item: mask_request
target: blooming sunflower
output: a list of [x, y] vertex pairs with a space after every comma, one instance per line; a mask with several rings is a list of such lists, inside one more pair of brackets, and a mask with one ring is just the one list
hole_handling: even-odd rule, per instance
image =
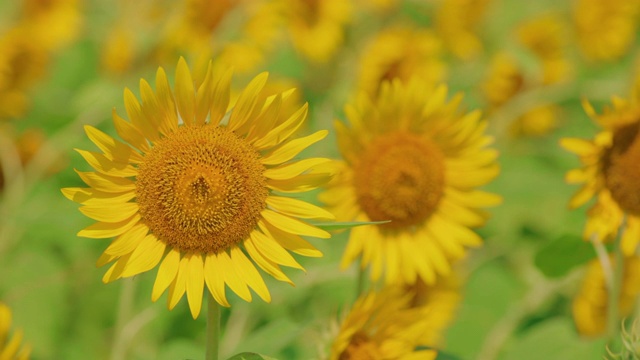
[[4, 303], [0, 302], [0, 359], [7, 360], [20, 360], [29, 359], [31, 350], [29, 346], [22, 346], [21, 341], [22, 343], [23, 334], [22, 330], [16, 330], [11, 337], [10, 330], [12, 319], [11, 311]]
[[483, 50], [483, 45], [477, 31], [482, 21], [491, 0], [443, 0], [440, 4], [435, 15], [435, 28], [444, 41], [446, 47], [453, 55], [461, 59], [470, 59], [478, 55]]
[[[572, 308], [574, 320], [578, 330], [582, 335], [589, 336], [596, 336], [604, 334], [606, 328], [609, 297], [601, 264], [598, 260], [593, 260], [588, 264], [586, 273], [580, 290], [574, 299]], [[634, 307], [635, 302], [640, 291], [640, 259], [636, 256], [624, 258], [623, 272], [623, 276], [620, 289], [619, 308], [619, 314], [623, 317], [630, 315]]]
[[432, 83], [437, 83], [443, 80], [446, 72], [446, 66], [442, 58], [443, 51], [441, 42], [432, 31], [424, 29], [416, 29], [408, 27], [395, 27], [381, 31], [373, 40], [363, 52], [360, 63], [360, 72], [358, 84], [359, 89], [366, 92], [372, 96], [376, 95], [383, 81], [398, 78], [407, 83], [411, 77], [419, 77]]
[[582, 164], [581, 168], [570, 170], [564, 178], [569, 184], [583, 184], [582, 188], [572, 197], [569, 204], [571, 208], [579, 207], [595, 197], [597, 202], [589, 209], [583, 238], [604, 241], [615, 239], [622, 225], [621, 249], [625, 255], [630, 256], [635, 252], [640, 236], [640, 184], [637, 180], [640, 176], [640, 172], [637, 165], [640, 160], [640, 106], [637, 95], [632, 95], [630, 99], [613, 98], [613, 107], [607, 107], [600, 116], [588, 102], [583, 103], [586, 112], [603, 130], [592, 140], [573, 138], [561, 138], [561, 144], [565, 149], [578, 155]]
[[493, 139], [484, 134], [486, 124], [478, 110], [465, 114], [457, 109], [463, 97], [459, 94], [447, 103], [447, 90], [445, 86], [434, 88], [416, 79], [405, 85], [398, 80], [383, 83], [377, 100], [373, 102], [364, 94], [360, 94], [355, 103], [346, 105], [345, 110], [351, 126], [336, 121], [338, 144], [345, 161], [340, 163], [342, 170], [332, 181], [328, 190], [321, 195], [321, 200], [329, 204], [338, 218], [344, 220], [375, 221], [392, 220], [389, 223], [353, 228], [342, 261], [342, 266], [346, 267], [362, 254], [361, 267], [371, 266], [371, 278], [377, 281], [385, 268], [387, 283], [399, 281], [411, 284], [419, 277], [429, 285], [436, 280], [436, 274], [447, 275], [451, 270], [450, 262], [464, 256], [466, 247], [479, 247], [482, 242], [479, 236], [468, 228], [483, 225], [488, 216], [480, 208], [496, 205], [501, 201], [498, 196], [475, 189], [491, 180], [500, 172], [496, 160], [498, 152], [487, 147]]
[[35, 37], [37, 37], [37, 42], [49, 50], [54, 51], [67, 45], [73, 42], [80, 34], [81, 27], [83, 22], [81, 6], [81, 1], [77, 0], [22, 0], [22, 17], [21, 21], [28, 27], [32, 29]]
[[328, 233], [299, 219], [332, 219], [332, 214], [310, 203], [283, 195], [313, 190], [331, 177], [331, 161], [323, 158], [292, 160], [299, 152], [328, 135], [325, 130], [297, 139], [289, 139], [307, 117], [307, 103], [292, 114], [284, 114], [279, 110], [290, 92], [281, 93], [262, 101], [258, 100], [267, 79], [265, 72], [252, 80], [239, 97], [234, 107], [229, 111], [231, 71], [208, 71], [204, 82], [195, 90], [187, 63], [181, 58], [177, 66], [174, 92], [170, 88], [164, 70], [158, 68], [155, 93], [144, 79], [140, 84], [142, 103], [127, 88], [124, 95], [129, 122], [112, 112], [115, 127], [124, 143], [90, 126], [85, 127], [88, 136], [102, 152], [77, 150], [96, 171], [78, 173], [89, 188], [66, 188], [62, 190], [66, 197], [83, 205], [79, 211], [98, 222], [79, 232], [79, 236], [94, 238], [115, 238], [98, 261], [99, 266], [114, 262], [102, 279], [106, 282], [147, 272], [160, 263], [151, 298], [155, 300], [169, 287], [168, 306], [171, 310], [185, 293], [194, 319], [200, 312], [204, 283], [217, 303], [228, 306], [224, 284], [246, 301], [251, 301], [250, 287], [265, 301], [270, 301], [270, 294], [254, 263], [278, 280], [293, 283], [281, 270], [280, 265], [303, 269], [288, 251], [315, 258], [322, 254], [300, 236], [328, 238]]
[[397, 288], [388, 288], [379, 293], [371, 293], [363, 295], [356, 301], [349, 313], [342, 322], [339, 332], [331, 348], [329, 360], [380, 360], [387, 359], [410, 360], [427, 360], [436, 358], [436, 351], [428, 349], [420, 349], [422, 335], [430, 326], [428, 319], [422, 316], [420, 309], [409, 308], [410, 295], [397, 291]]
[[638, 14], [640, 10], [640, 3], [634, 0], [579, 0], [574, 3], [573, 14], [574, 27], [580, 49], [587, 58], [595, 60], [615, 60], [626, 54], [635, 39], [638, 23]]

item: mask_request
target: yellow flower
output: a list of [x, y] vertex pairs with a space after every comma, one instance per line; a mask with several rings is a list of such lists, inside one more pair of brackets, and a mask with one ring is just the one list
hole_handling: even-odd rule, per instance
[[444, 41], [445, 45], [452, 54], [461, 59], [470, 59], [478, 55], [482, 51], [483, 46], [477, 32], [487, 8], [491, 0], [443, 0], [437, 10], [435, 18], [435, 28]]
[[634, 40], [637, 28], [638, 14], [640, 10], [640, 4], [635, 0], [580, 0], [575, 2], [573, 10], [573, 20], [578, 39], [578, 44], [583, 54], [589, 59], [609, 61], [619, 58], [627, 53]]
[[514, 136], [544, 136], [557, 128], [559, 115], [561, 109], [556, 105], [550, 104], [552, 105], [543, 105], [537, 106], [529, 110], [510, 124], [509, 132]]
[[423, 316], [420, 309], [407, 308], [411, 295], [401, 293], [394, 289], [387, 289], [379, 293], [371, 293], [361, 296], [355, 303], [347, 316], [342, 322], [339, 332], [331, 348], [330, 360], [384, 360], [388, 359], [401, 360], [424, 360], [435, 359], [437, 354], [434, 350], [422, 350], [418, 347], [423, 345], [420, 341], [423, 333], [430, 328], [430, 323]]
[[121, 25], [116, 25], [111, 28], [105, 40], [105, 43], [103, 47], [102, 62], [104, 69], [113, 74], [123, 74], [131, 68], [135, 60], [135, 48], [133, 32], [125, 26]]
[[16, 330], [11, 336], [10, 329], [12, 320], [12, 316], [9, 308], [4, 303], [0, 302], [0, 359], [5, 360], [20, 360], [29, 359], [31, 350], [29, 346], [21, 346], [23, 335], [22, 330]]
[[446, 72], [446, 66], [442, 58], [442, 44], [435, 34], [429, 30], [404, 27], [396, 27], [381, 31], [362, 53], [360, 64], [360, 72], [358, 84], [360, 90], [364, 91], [372, 96], [376, 95], [383, 81], [398, 78], [404, 82], [408, 82], [411, 77], [418, 77], [434, 84], [443, 80]]
[[629, 256], [635, 252], [640, 236], [640, 169], [637, 165], [640, 161], [640, 136], [638, 136], [640, 127], [640, 105], [637, 97], [633, 96], [630, 100], [613, 98], [613, 107], [605, 108], [604, 113], [598, 115], [590, 104], [585, 101], [583, 105], [588, 115], [604, 129], [591, 140], [572, 138], [561, 139], [561, 146], [580, 157], [582, 167], [568, 172], [565, 178], [569, 184], [583, 184], [582, 188], [573, 196], [569, 204], [571, 208], [579, 207], [595, 197], [596, 201], [588, 212], [588, 217], [584, 232], [585, 239], [593, 239], [600, 241], [607, 241], [616, 237], [620, 227], [624, 225], [621, 246], [624, 253]]
[[475, 189], [491, 181], [500, 172], [496, 160], [498, 152], [487, 148], [493, 139], [484, 134], [486, 124], [478, 110], [466, 114], [457, 109], [463, 97], [460, 93], [450, 101], [446, 102], [447, 90], [443, 85], [435, 89], [417, 80], [404, 85], [398, 80], [384, 83], [375, 103], [364, 94], [359, 95], [356, 102], [344, 107], [351, 126], [336, 122], [338, 144], [345, 161], [341, 165], [343, 171], [335, 177], [330, 189], [320, 198], [332, 207], [337, 217], [344, 220], [377, 221], [392, 220], [382, 225], [357, 227], [351, 230], [350, 238], [342, 260], [342, 267], [346, 267], [361, 255], [361, 267], [371, 266], [371, 278], [376, 281], [385, 269], [387, 283], [397, 282], [414, 283], [418, 277], [429, 284], [435, 283], [437, 274], [448, 275], [451, 269], [451, 262], [464, 256], [467, 248], [481, 246], [482, 239], [469, 228], [483, 225], [488, 215], [480, 209], [500, 203], [500, 197]]
[[[582, 335], [591, 336], [596, 336], [604, 334], [606, 328], [609, 297], [601, 264], [598, 260], [593, 260], [588, 265], [586, 273], [580, 290], [574, 299], [572, 308], [574, 320], [578, 330]], [[640, 291], [640, 258], [634, 256], [625, 258], [623, 270], [623, 276], [619, 301], [619, 314], [623, 317], [630, 315], [634, 307], [635, 302]]]
[[351, 19], [352, 10], [350, 1], [338, 0], [298, 0], [288, 1], [281, 2], [286, 15], [287, 26], [295, 48], [312, 62], [323, 63], [328, 61], [342, 44], [344, 39], [344, 27]]
[[23, 21], [27, 27], [31, 28], [34, 34], [37, 38], [36, 42], [40, 43], [49, 50], [56, 50], [69, 44], [77, 38], [80, 33], [82, 25], [82, 17], [79, 0], [23, 0]]
[[551, 15], [547, 15], [541, 17], [535, 18], [520, 25], [517, 30], [519, 41], [532, 52], [540, 60], [543, 74], [542, 83], [547, 84], [557, 83], [568, 79], [571, 74], [571, 64], [566, 57], [565, 50], [568, 44], [568, 40], [566, 37], [568, 30], [565, 25], [557, 16]]
[[299, 219], [330, 219], [334, 216], [313, 204], [283, 195], [313, 190], [331, 177], [331, 161], [323, 158], [292, 160], [299, 152], [328, 135], [324, 130], [299, 139], [289, 139], [307, 117], [307, 103], [292, 114], [284, 114], [279, 110], [291, 92], [280, 93], [265, 100], [258, 100], [267, 79], [266, 72], [255, 77], [240, 95], [234, 107], [229, 111], [231, 72], [209, 70], [202, 85], [195, 90], [187, 63], [181, 58], [177, 66], [175, 90], [171, 90], [163, 68], [157, 71], [155, 93], [144, 79], [140, 84], [142, 103], [126, 88], [124, 96], [127, 113], [131, 121], [124, 120], [113, 111], [113, 122], [124, 143], [90, 126], [85, 127], [88, 136], [102, 152], [77, 150], [96, 171], [78, 173], [89, 188], [63, 188], [64, 196], [83, 205], [79, 211], [98, 222], [79, 232], [79, 236], [94, 238], [117, 238], [106, 248], [97, 265], [115, 262], [102, 278], [105, 283], [151, 270], [160, 263], [151, 299], [156, 300], [169, 287], [168, 305], [171, 310], [185, 293], [194, 319], [200, 313], [204, 283], [216, 301], [228, 307], [224, 284], [246, 301], [251, 301], [250, 287], [265, 301], [270, 301], [270, 294], [254, 263], [278, 280], [293, 283], [281, 270], [280, 265], [303, 269], [288, 251], [305, 256], [317, 257], [322, 254], [300, 236], [328, 238], [330, 234]]
[[0, 119], [20, 117], [24, 115], [28, 108], [29, 102], [27, 91], [39, 80], [44, 76], [49, 60], [49, 55], [39, 44], [33, 41], [33, 32], [25, 27], [16, 27], [0, 36]]

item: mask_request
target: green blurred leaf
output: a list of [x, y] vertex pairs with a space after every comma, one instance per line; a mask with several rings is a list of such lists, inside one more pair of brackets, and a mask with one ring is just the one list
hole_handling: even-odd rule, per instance
[[389, 219], [384, 221], [374, 221], [368, 222], [364, 221], [360, 222], [361, 221], [349, 222], [337, 222], [317, 223], [313, 223], [313, 225], [322, 229], [330, 231], [347, 229], [359, 226], [370, 225], [378, 225], [388, 223], [391, 221]]
[[274, 358], [255, 353], [245, 352], [243, 353], [237, 354], [229, 358], [228, 360], [277, 360]]
[[538, 251], [535, 257], [535, 264], [544, 275], [550, 278], [555, 278], [564, 276], [572, 269], [577, 266], [581, 265], [597, 256], [591, 244], [585, 241], [580, 237], [575, 235], [563, 235]]

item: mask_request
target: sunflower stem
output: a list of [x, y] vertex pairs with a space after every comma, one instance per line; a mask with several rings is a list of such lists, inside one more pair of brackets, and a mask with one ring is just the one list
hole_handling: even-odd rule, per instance
[[617, 338], [620, 327], [619, 302], [624, 269], [623, 258], [620, 241], [622, 234], [620, 233], [614, 245], [611, 277], [609, 287], [609, 297], [607, 313], [607, 333], [609, 340], [609, 344], [612, 344]]
[[121, 284], [121, 290], [118, 307], [114, 334], [111, 352], [111, 360], [122, 360], [127, 358], [127, 340], [124, 335], [124, 330], [128, 321], [131, 319], [132, 315], [135, 290], [135, 284], [133, 279], [122, 279]]
[[207, 293], [207, 304], [208, 302], [206, 337], [207, 335], [206, 350], [206, 360], [218, 360], [219, 356], [220, 321], [220, 306], [208, 290]]

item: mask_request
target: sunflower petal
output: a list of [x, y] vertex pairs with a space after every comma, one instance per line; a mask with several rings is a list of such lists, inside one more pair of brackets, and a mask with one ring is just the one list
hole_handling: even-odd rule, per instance
[[313, 171], [317, 167], [322, 168], [322, 165], [332, 164], [331, 159], [321, 158], [308, 158], [291, 163], [268, 169], [264, 171], [264, 176], [269, 179], [278, 180], [284, 180], [291, 179], [307, 171]]
[[86, 125], [84, 128], [86, 133], [90, 140], [112, 160], [129, 163], [133, 162], [135, 163], [139, 163], [143, 161], [143, 157], [139, 153], [135, 152], [132, 148], [125, 144], [116, 140], [110, 136], [90, 125]]
[[109, 159], [104, 155], [99, 153], [77, 149], [74, 149], [95, 169], [104, 174], [112, 176], [128, 177], [137, 175], [138, 172], [136, 168], [127, 163]]
[[302, 151], [311, 145], [325, 138], [328, 134], [328, 130], [322, 130], [308, 136], [291, 140], [273, 151], [269, 154], [261, 158], [261, 162], [266, 165], [275, 165], [283, 163], [290, 160]]
[[149, 232], [149, 228], [145, 225], [141, 223], [138, 223], [129, 230], [123, 233], [110, 244], [104, 252], [111, 255], [118, 256], [122, 256], [130, 253], [134, 251], [146, 236]]
[[236, 131], [245, 125], [249, 119], [253, 111], [259, 100], [259, 95], [266, 83], [268, 78], [268, 73], [264, 72], [257, 76], [251, 81], [240, 95], [231, 113], [228, 126], [231, 131]]
[[185, 256], [180, 261], [178, 270], [177, 275], [173, 280], [169, 287], [168, 302], [168, 306], [169, 310], [172, 310], [182, 298], [186, 290], [187, 272], [187, 265], [188, 261]]
[[184, 58], [180, 57], [176, 70], [175, 85], [175, 93], [178, 112], [184, 123], [188, 125], [195, 124], [195, 110], [196, 106], [195, 99], [195, 91], [192, 76]]
[[230, 305], [226, 299], [224, 278], [221, 272], [226, 271], [221, 265], [217, 258], [216, 254], [208, 254], [205, 259], [204, 268], [204, 278], [208, 289], [211, 294], [218, 303], [229, 308]]
[[236, 270], [236, 266], [232, 262], [230, 258], [226, 251], [222, 251], [217, 254], [218, 261], [221, 267], [226, 270], [221, 274], [224, 278], [225, 283], [229, 286], [229, 288], [244, 300], [248, 302], [252, 302], [252, 297], [250, 292], [244, 279], [241, 278], [239, 273]]
[[299, 269], [304, 271], [304, 268], [279, 244], [272, 238], [258, 231], [254, 230], [251, 237], [244, 242], [251, 241], [257, 250], [266, 258], [277, 264]]
[[164, 242], [160, 241], [152, 234], [147, 234], [138, 245], [133, 252], [122, 274], [122, 277], [130, 277], [153, 269], [161, 260], [165, 250], [166, 246]]
[[126, 178], [115, 176], [111, 176], [97, 172], [82, 172], [75, 170], [80, 177], [87, 185], [96, 190], [109, 193], [120, 193], [135, 190], [136, 186], [134, 182]]
[[[286, 282], [293, 286], [294, 284], [282, 271], [278, 265], [266, 258], [258, 251], [253, 242], [245, 241], [244, 245], [249, 255], [258, 266], [276, 279], [280, 281]], [[250, 234], [250, 238], [252, 236], [255, 231]]]
[[332, 236], [327, 232], [301, 221], [265, 208], [261, 213], [262, 217], [271, 224], [283, 231], [294, 234], [305, 236], [311, 236], [321, 238], [329, 238]]
[[192, 316], [195, 320], [198, 316], [202, 307], [204, 284], [204, 263], [202, 259], [202, 255], [198, 253], [199, 254], [191, 254], [187, 256], [188, 260], [188, 273], [186, 283], [186, 288], [187, 298]]
[[81, 237], [92, 238], [108, 238], [115, 237], [120, 235], [128, 230], [140, 221], [140, 214], [136, 214], [129, 219], [114, 223], [102, 222], [98, 222], [89, 226], [82, 230], [78, 232], [77, 236]]
[[114, 204], [106, 206], [90, 206], [86, 205], [79, 208], [80, 211], [86, 216], [97, 221], [110, 222], [112, 223], [124, 221], [130, 218], [139, 211], [139, 207], [137, 203], [125, 203], [121, 204]]
[[268, 303], [272, 300], [268, 289], [264, 281], [254, 265], [246, 256], [239, 247], [235, 246], [230, 249], [230, 255], [232, 263], [236, 264], [236, 269], [247, 283], [260, 297], [264, 301]]
[[275, 196], [272, 195], [267, 197], [266, 204], [271, 208], [276, 211], [289, 216], [308, 219], [325, 219], [334, 220], [335, 216], [326, 210], [317, 206], [304, 201], [292, 198]]
[[173, 281], [176, 277], [180, 266], [180, 252], [172, 248], [167, 254], [165, 258], [160, 265], [158, 271], [152, 292], [152, 300], [153, 302], [157, 301], [162, 294]]

